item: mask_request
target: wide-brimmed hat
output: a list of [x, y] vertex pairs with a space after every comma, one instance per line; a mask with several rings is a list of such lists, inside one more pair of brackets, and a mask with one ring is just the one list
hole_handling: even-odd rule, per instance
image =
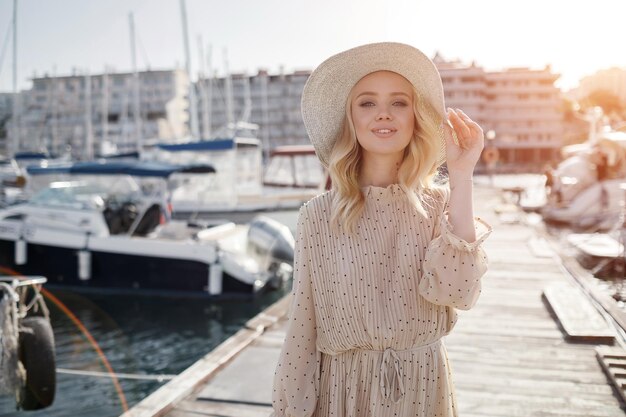
[[384, 70], [395, 72], [407, 79], [418, 91], [418, 108], [427, 113], [429, 109], [420, 104], [429, 102], [435, 114], [427, 115], [435, 118], [438, 126], [441, 125], [438, 131], [440, 145], [436, 165], [441, 165], [445, 160], [445, 142], [442, 124], [446, 118], [442, 83], [440, 75], [435, 65], [426, 55], [416, 48], [406, 44], [391, 42], [382, 42], [363, 45], [342, 52], [330, 57], [322, 63], [312, 72], [305, 85], [302, 96], [301, 107], [302, 115], [306, 130], [318, 156], [323, 165], [328, 167], [330, 154], [336, 140], [341, 132], [348, 95], [356, 83], [365, 76], [373, 72]]

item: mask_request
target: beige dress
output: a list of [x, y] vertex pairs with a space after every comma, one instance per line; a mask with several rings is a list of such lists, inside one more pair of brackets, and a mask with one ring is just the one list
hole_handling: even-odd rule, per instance
[[474, 221], [478, 239], [469, 243], [452, 233], [452, 225], [446, 220], [449, 189], [428, 191], [424, 195], [433, 197], [423, 205], [429, 214], [428, 220], [414, 209], [398, 184], [385, 187], [367, 186], [362, 188], [366, 199], [365, 209], [357, 227], [356, 236], [331, 231], [329, 223], [333, 190], [319, 195], [301, 207], [297, 224], [293, 290], [286, 336], [274, 377], [272, 400], [274, 417], [406, 417], [410, 416], [437, 417], [457, 416], [450, 365], [442, 339], [455, 325], [457, 317], [456, 309], [470, 309], [476, 302], [481, 290], [481, 278], [487, 269], [487, 257], [481, 245], [492, 231], [491, 226], [477, 216]]

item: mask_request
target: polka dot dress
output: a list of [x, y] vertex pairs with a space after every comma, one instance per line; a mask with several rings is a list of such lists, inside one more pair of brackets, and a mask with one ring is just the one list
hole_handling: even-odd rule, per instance
[[470, 244], [452, 233], [452, 226], [447, 220], [448, 189], [442, 191], [432, 190], [435, 203], [424, 206], [429, 214], [427, 220], [413, 208], [399, 185], [393, 184], [387, 187], [365, 186], [362, 190], [366, 198], [365, 209], [353, 236], [341, 231], [332, 231], [329, 224], [333, 191], [319, 195], [301, 207], [297, 223], [293, 289], [286, 337], [275, 372], [272, 396], [273, 417], [436, 417], [457, 416], [450, 366], [442, 337], [451, 331], [457, 320], [456, 309], [469, 309], [477, 302], [481, 289], [480, 279], [487, 270], [488, 259], [481, 245], [492, 231], [491, 226], [477, 216], [474, 220], [478, 238]]

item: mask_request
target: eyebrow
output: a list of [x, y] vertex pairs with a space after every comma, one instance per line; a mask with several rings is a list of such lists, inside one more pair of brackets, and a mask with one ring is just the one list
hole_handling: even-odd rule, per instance
[[[366, 91], [358, 95], [356, 98], [358, 98], [364, 95], [371, 95], [375, 96], [379, 95], [375, 92]], [[411, 97], [407, 94], [403, 92], [394, 92], [389, 95], [393, 96], [402, 95], [408, 98], [410, 98]]]

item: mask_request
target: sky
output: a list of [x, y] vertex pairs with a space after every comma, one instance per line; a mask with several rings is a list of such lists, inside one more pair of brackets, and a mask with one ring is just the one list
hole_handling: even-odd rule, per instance
[[[247, 72], [254, 75], [260, 67], [273, 73], [313, 68], [332, 54], [368, 42], [395, 41], [412, 44], [432, 58], [437, 51], [446, 59], [457, 59], [468, 64], [473, 61], [487, 70], [500, 70], [509, 67], [526, 67], [541, 69], [550, 64], [553, 72], [562, 75], [556, 85], [565, 90], [575, 87], [579, 79], [600, 69], [616, 66], [626, 68], [626, 54], [620, 45], [626, 37], [623, 32], [623, 17], [626, 13], [626, 2], [619, 0], [570, 1], [558, 0], [386, 0], [186, 0], [192, 71], [196, 75], [199, 68], [200, 39], [205, 52], [211, 47], [212, 66], [219, 76], [225, 73], [225, 55], [231, 72]], [[20, 89], [29, 88], [32, 76], [101, 73], [108, 67], [116, 71], [130, 71], [132, 67], [129, 28], [129, 12], [133, 14], [137, 39], [137, 61], [139, 70], [185, 67], [180, 0], [18, 0], [18, 83]], [[13, 0], [0, 0], [0, 91], [12, 91], [12, 41], [7, 37], [12, 20]]]

